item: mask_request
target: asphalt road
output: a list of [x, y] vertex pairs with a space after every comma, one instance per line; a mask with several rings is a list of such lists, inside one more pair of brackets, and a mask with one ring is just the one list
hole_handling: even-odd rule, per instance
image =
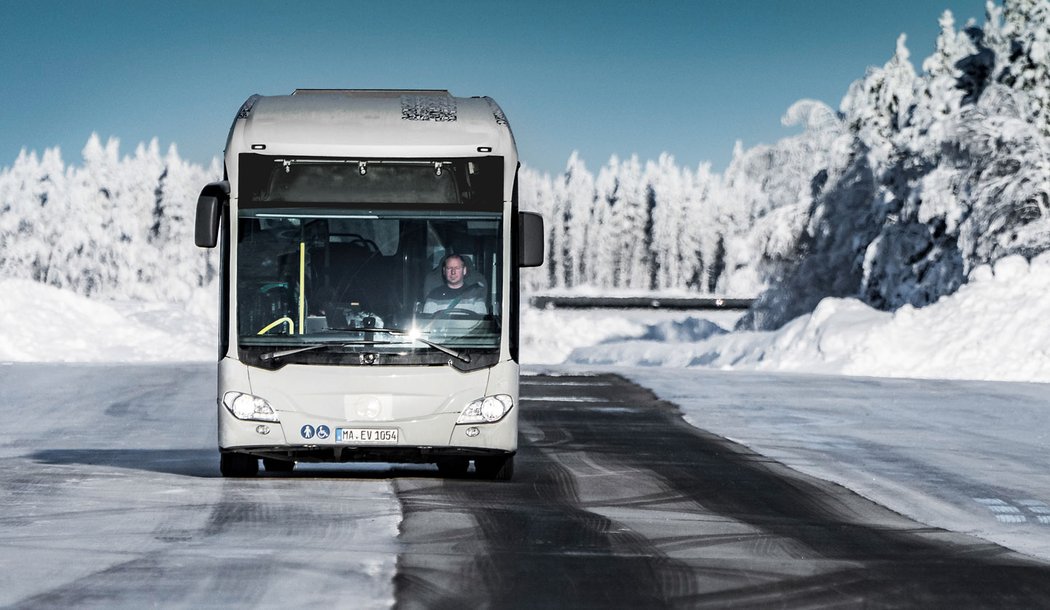
[[531, 377], [523, 380], [523, 435], [514, 482], [497, 485], [473, 480], [445, 481], [398, 479], [395, 486], [403, 507], [396, 598], [402, 608], [749, 607], [873, 606], [878, 607], [1044, 607], [1050, 604], [1050, 567], [987, 542], [914, 523], [841, 487], [803, 476], [732, 443], [684, 424], [675, 406], [656, 400], [650, 392], [616, 377]]
[[497, 608], [841, 606], [912, 607], [1044, 607], [1050, 605], [1050, 567], [982, 540], [922, 526], [831, 484], [809, 478], [682, 422], [676, 407], [617, 377], [525, 377], [522, 388], [522, 438], [513, 481], [445, 480], [431, 466], [306, 466], [289, 475], [268, 474], [250, 480], [220, 479], [214, 442], [214, 367], [210, 365], [122, 366], [17, 365], [0, 367], [0, 404], [6, 423], [0, 433], [0, 607], [309, 607]]
[[220, 478], [215, 437], [215, 365], [121, 365], [14, 364], [0, 367], [0, 507], [0, 608], [205, 608], [390, 607], [400, 509], [385, 473], [371, 469], [332, 471], [308, 470], [285, 477], [264, 476], [248, 480]]

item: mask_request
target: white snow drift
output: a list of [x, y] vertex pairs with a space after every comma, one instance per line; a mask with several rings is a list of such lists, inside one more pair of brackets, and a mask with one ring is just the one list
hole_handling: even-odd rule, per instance
[[[522, 318], [522, 353], [525, 364], [568, 364], [630, 366], [695, 367], [874, 376], [1050, 382], [1050, 298], [1050, 253], [1028, 262], [1017, 255], [975, 270], [968, 285], [925, 308], [903, 307], [892, 313], [875, 310], [854, 299], [825, 298], [814, 312], [800, 317], [774, 332], [729, 332], [736, 315], [726, 312], [690, 313], [642, 310], [577, 311], [525, 309]], [[0, 360], [30, 362], [208, 361], [215, 357], [216, 304], [213, 295], [204, 292], [188, 307], [130, 301], [98, 301], [26, 280], [0, 280], [0, 313]]]
[[[923, 309], [905, 306], [892, 313], [874, 310], [855, 299], [825, 298], [813, 313], [801, 316], [775, 332], [712, 332], [695, 340], [653, 340], [645, 335], [660, 326], [635, 326], [633, 332], [602, 323], [587, 337], [597, 345], [576, 347], [567, 358], [571, 363], [637, 366], [700, 367], [898, 377], [1029, 381], [1050, 382], [1050, 298], [1050, 255], [1044, 254], [1029, 263], [1019, 256], [1004, 258], [993, 267], [976, 268], [967, 286]], [[526, 318], [527, 329], [537, 325], [532, 320], [549, 312], [531, 312]], [[579, 330], [558, 336], [565, 341], [584, 334]]]

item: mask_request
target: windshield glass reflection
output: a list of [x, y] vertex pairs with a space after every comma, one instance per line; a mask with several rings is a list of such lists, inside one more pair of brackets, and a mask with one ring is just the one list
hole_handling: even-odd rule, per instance
[[[332, 343], [333, 352], [433, 350], [433, 344], [455, 350], [498, 349], [502, 292], [501, 217], [495, 212], [398, 212], [364, 213], [348, 211], [267, 208], [240, 211], [237, 235], [237, 330], [242, 347], [262, 346], [285, 351], [308, 345]], [[386, 328], [398, 332], [374, 332]]]

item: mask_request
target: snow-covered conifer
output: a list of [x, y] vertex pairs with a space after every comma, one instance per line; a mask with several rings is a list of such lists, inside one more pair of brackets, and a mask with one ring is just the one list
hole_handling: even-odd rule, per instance
[[1018, 91], [1027, 95], [1026, 118], [1038, 127], [1044, 135], [1050, 135], [1050, 3], [1045, 0], [1004, 0], [1002, 12], [1004, 17], [1003, 34], [1010, 44], [1008, 57], [1002, 58], [997, 80]]

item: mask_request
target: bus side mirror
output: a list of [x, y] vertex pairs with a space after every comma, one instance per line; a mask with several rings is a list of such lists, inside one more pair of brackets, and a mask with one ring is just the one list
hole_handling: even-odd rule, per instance
[[530, 212], [519, 212], [518, 258], [520, 267], [537, 267], [542, 265], [544, 261], [544, 250], [543, 219], [541, 215]]
[[229, 196], [229, 184], [226, 180], [209, 184], [205, 186], [200, 195], [197, 202], [194, 237], [196, 246], [204, 248], [212, 248], [216, 246], [218, 241], [219, 225], [222, 208]]

